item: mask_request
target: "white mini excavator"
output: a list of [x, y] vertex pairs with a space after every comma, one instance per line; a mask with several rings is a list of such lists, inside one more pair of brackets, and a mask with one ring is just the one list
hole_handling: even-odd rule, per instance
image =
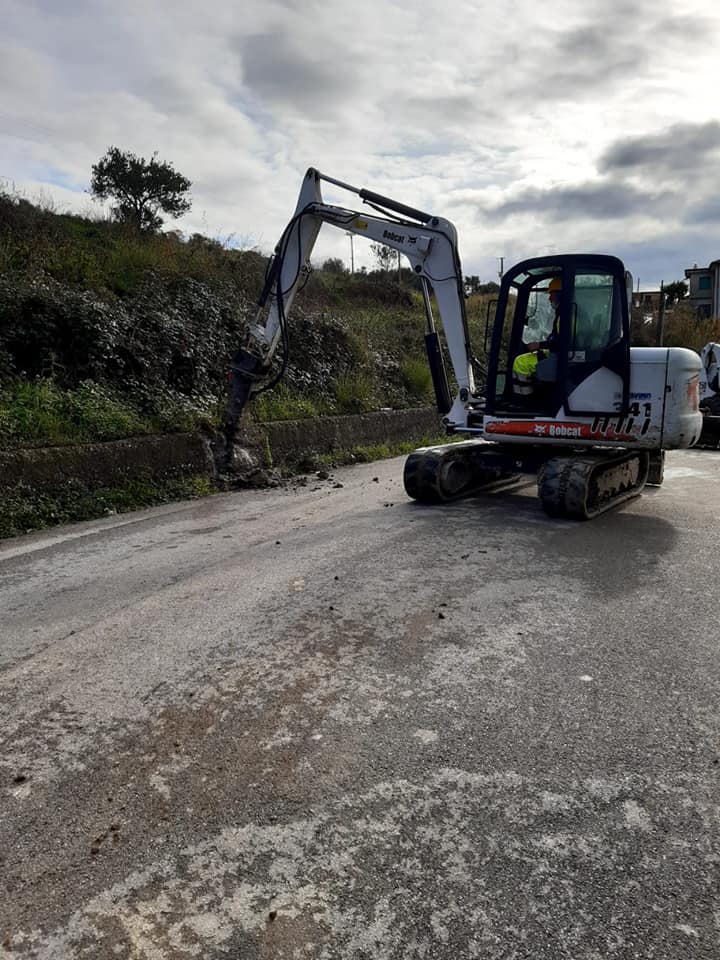
[[[268, 268], [256, 318], [232, 362], [226, 423], [236, 423], [248, 399], [277, 382], [288, 359], [288, 313], [323, 222], [397, 250], [408, 259], [422, 289], [427, 319], [426, 347], [439, 411], [448, 434], [466, 436], [466, 440], [415, 450], [406, 461], [403, 483], [409, 496], [424, 503], [437, 503], [504, 486], [526, 473], [536, 473], [541, 504], [549, 516], [588, 520], [640, 493], [646, 483], [662, 483], [664, 450], [692, 447], [703, 428], [699, 402], [700, 358], [685, 348], [630, 348], [629, 318], [632, 278], [618, 258], [605, 255], [555, 255], [523, 260], [503, 275], [497, 301], [489, 307], [485, 327], [486, 370], [476, 358], [469, 339], [462, 271], [455, 228], [450, 221], [332, 178], [312, 168], [305, 173], [295, 213], [282, 234]], [[323, 180], [359, 196], [374, 212], [360, 212], [324, 202], [320, 191]], [[433, 314], [431, 292], [435, 298], [454, 375], [453, 394], [446, 373], [443, 349]], [[279, 373], [271, 375], [272, 360], [281, 341], [285, 352]], [[525, 371], [520, 389], [516, 372]]]

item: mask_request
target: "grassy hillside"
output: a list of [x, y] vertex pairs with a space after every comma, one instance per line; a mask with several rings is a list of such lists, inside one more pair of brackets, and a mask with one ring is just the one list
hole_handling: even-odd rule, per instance
[[[228, 363], [241, 340], [243, 328], [255, 318], [255, 302], [262, 288], [267, 258], [252, 250], [236, 250], [199, 234], [186, 238], [175, 232], [143, 236], [112, 222], [57, 213], [0, 190], [0, 447], [108, 439], [217, 423], [224, 404]], [[265, 420], [405, 407], [434, 401], [423, 345], [425, 323], [422, 299], [412, 273], [405, 269], [399, 287], [396, 275], [379, 272], [350, 276], [337, 261], [329, 261], [326, 269], [314, 269], [296, 299], [291, 316], [290, 361], [282, 384], [253, 403], [254, 416]], [[719, 321], [698, 321], [689, 307], [681, 302], [666, 314], [664, 343], [700, 349], [707, 341], [720, 339]], [[471, 296], [466, 303], [473, 348], [481, 359], [488, 296]], [[655, 319], [635, 309], [632, 326], [634, 344], [655, 344]]]
[[[184, 429], [203, 421], [215, 422], [224, 402], [227, 366], [246, 324], [255, 318], [255, 300], [261, 289], [267, 260], [256, 251], [231, 249], [198, 234], [186, 239], [176, 233], [142, 237], [114, 223], [44, 210], [23, 198], [0, 192], [0, 446], [112, 438], [159, 430]], [[358, 412], [383, 407], [401, 408], [433, 401], [423, 345], [424, 313], [413, 275], [406, 270], [398, 289], [397, 278], [381, 273], [354, 275], [319, 269], [312, 272], [292, 311], [290, 362], [282, 385], [256, 402], [254, 412], [262, 420], [326, 413]], [[468, 304], [471, 317], [484, 317], [484, 307], [478, 298]]]

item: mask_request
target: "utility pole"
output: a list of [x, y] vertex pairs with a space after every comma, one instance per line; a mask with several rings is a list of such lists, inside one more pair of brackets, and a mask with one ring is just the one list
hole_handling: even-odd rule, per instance
[[351, 275], [355, 274], [354, 273], [354, 235], [350, 232], [346, 232], [346, 234], [350, 240], [351, 262]]
[[661, 346], [663, 345], [664, 325], [665, 303], [664, 286], [664, 282], [661, 281], [660, 290], [660, 298], [658, 312], [657, 332], [656, 345]]
[[501, 282], [504, 271], [504, 257], [502, 256], [497, 258], [500, 265], [498, 273], [498, 276]]

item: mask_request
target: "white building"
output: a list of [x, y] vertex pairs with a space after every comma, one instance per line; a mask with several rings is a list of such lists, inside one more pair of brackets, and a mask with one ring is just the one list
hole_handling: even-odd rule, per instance
[[707, 317], [720, 317], [720, 260], [715, 260], [706, 268], [699, 268], [696, 263], [692, 268], [685, 269], [684, 273], [689, 285], [688, 302], [696, 309], [698, 313]]

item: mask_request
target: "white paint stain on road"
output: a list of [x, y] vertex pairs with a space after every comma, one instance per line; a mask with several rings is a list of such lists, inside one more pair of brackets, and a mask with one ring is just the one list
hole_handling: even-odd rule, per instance
[[[557, 945], [565, 955], [590, 956], [606, 934], [603, 914], [625, 898], [635, 897], [639, 882], [659, 892], [679, 882], [672, 859], [677, 837], [663, 834], [652, 859], [624, 829], [627, 822], [644, 825], [648, 816], [636, 801], [610, 801], [611, 810], [597, 809], [597, 782], [577, 782], [564, 795], [552, 794], [544, 781], [535, 782], [511, 772], [488, 775], [445, 768], [420, 783], [388, 780], [361, 794], [351, 794], [290, 823], [232, 826], [130, 875], [92, 898], [51, 935], [33, 929], [15, 933], [0, 949], [0, 958], [47, 960], [119, 955], [151, 958], [235, 955], [248, 955], [319, 960], [372, 956], [379, 960], [409, 956], [508, 956], [510, 915], [522, 926], [538, 914], [550, 925], [554, 914], [563, 918]], [[689, 796], [681, 784], [657, 784], [631, 777], [608, 781], [604, 796], [643, 792], [669, 815], [688, 807]], [[685, 938], [705, 942], [693, 917], [675, 925], [680, 945]], [[709, 847], [697, 850], [692, 869], [715, 873], [715, 856]], [[634, 868], [608, 888], [607, 875], [620, 854]], [[618, 955], [630, 946], [621, 928], [612, 931]], [[551, 811], [554, 830], [547, 829]]]

